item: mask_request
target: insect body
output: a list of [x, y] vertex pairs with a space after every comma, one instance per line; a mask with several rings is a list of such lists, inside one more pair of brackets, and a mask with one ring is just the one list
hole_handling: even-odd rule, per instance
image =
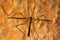
[[28, 36], [30, 36], [30, 28], [32, 21], [32, 17], [30, 17], [29, 27], [28, 30], [29, 28], [28, 32]]

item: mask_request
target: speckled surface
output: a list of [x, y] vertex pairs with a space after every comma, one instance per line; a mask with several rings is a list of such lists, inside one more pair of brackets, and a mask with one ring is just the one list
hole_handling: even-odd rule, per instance
[[[60, 12], [59, 5], [59, 0], [0, 0], [0, 40], [60, 40], [60, 13], [59, 10]], [[29, 22], [30, 19], [29, 18], [32, 17], [33, 18], [32, 21], [30, 28], [30, 35], [28, 38], [28, 30], [29, 24], [30, 20]], [[34, 19], [38, 19], [36, 18], [41, 19], [47, 19], [52, 21], [53, 22], [45, 21], [39, 21]], [[28, 19], [14, 19], [9, 17], [23, 18], [27, 18]], [[42, 15], [44, 16], [41, 16]]]

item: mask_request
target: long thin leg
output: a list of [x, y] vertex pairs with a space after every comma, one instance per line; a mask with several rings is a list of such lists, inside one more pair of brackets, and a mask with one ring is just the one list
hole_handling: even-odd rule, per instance
[[22, 13], [18, 13], [21, 15], [25, 18], [25, 17]]
[[12, 13], [14, 14], [10, 15], [12, 17], [18, 14], [23, 16], [24, 19], [26, 17], [21, 13]]
[[38, 17], [37, 20], [36, 24], [37, 23], [41, 20], [38, 20], [41, 16], [42, 17], [47, 18], [43, 15], [42, 15]]
[[34, 21], [33, 22], [33, 28], [37, 35], [38, 36], [37, 39], [38, 40], [39, 36], [35, 28]]
[[16, 28], [24, 34], [25, 34], [25, 33], [16, 26]]
[[27, 0], [27, 6], [28, 14], [30, 17], [29, 10], [29, 0]]
[[47, 18], [43, 15], [42, 15], [37, 18], [38, 19], [42, 17]]
[[[40, 16], [35, 20], [43, 21], [50, 22], [51, 22], [53, 21], [48, 19], [43, 15], [42, 15]], [[45, 18], [43, 19], [38, 19], [42, 17], [43, 17]]]
[[16, 17], [7, 17], [10, 19], [25, 19], [23, 20], [28, 19], [30, 18], [22, 18], [18, 17], [20, 18]]
[[35, 19], [41, 21], [52, 22], [52, 20], [46, 19]]
[[[15, 26], [18, 30], [24, 34], [25, 34], [23, 31], [18, 28], [18, 26], [21, 24], [18, 25], [15, 25]], [[17, 19], [16, 23], [17, 21], [17, 24], [18, 24], [18, 19]]]
[[31, 17], [32, 16], [33, 17], [34, 16], [34, 12], [36, 7], [34, 6], [32, 13]]
[[16, 26], [25, 25], [28, 23], [23, 23], [21, 24], [16, 25]]

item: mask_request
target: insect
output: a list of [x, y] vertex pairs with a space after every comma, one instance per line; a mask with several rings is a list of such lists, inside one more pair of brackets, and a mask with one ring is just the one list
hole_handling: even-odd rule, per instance
[[[28, 36], [30, 36], [30, 29], [32, 21], [34, 20], [37, 21], [35, 20], [41, 21], [52, 22], [51, 20], [45, 19], [36, 19], [31, 17], [27, 18], [23, 18], [13, 17], [7, 17], [10, 19], [19, 19], [24, 20], [29, 19], [29, 25], [28, 30], [29, 28], [28, 32]], [[21, 31], [19, 28], [17, 29]]]
[[[37, 24], [39, 24], [39, 26], [41, 26], [41, 27], [39, 27], [39, 28], [41, 28], [42, 30], [44, 30], [43, 25], [46, 25], [44, 24], [46, 21], [47, 23], [52, 23], [53, 21], [51, 19], [48, 18], [51, 17], [54, 14], [51, 12], [51, 15], [50, 14], [49, 15], [47, 15], [50, 11], [52, 11], [52, 7], [51, 10], [50, 9], [49, 7], [51, 7], [51, 5], [54, 5], [54, 4], [52, 4], [52, 2], [51, 1], [49, 2], [49, 1], [43, 1], [43, 3], [42, 3], [42, 0], [32, 0], [30, 1], [30, 0], [26, 0], [26, 2], [20, 0], [21, 2], [18, 3], [16, 4], [16, 7], [14, 7], [15, 9], [14, 8], [12, 12], [10, 11], [11, 12], [11, 15], [8, 15], [7, 12], [5, 12], [4, 6], [2, 6], [2, 8], [6, 16], [7, 15], [7, 19], [12, 19], [12, 20], [16, 20], [17, 22], [16, 22], [16, 25], [14, 24], [14, 26], [19, 32], [21, 32], [22, 34], [28, 33], [26, 34], [27, 35], [27, 37], [31, 37], [31, 36], [34, 36], [34, 38], [36, 38], [38, 40], [40, 37], [41, 34], [39, 34], [39, 32], [42, 33], [42, 35], [44, 34], [42, 32], [44, 32], [44, 31], [40, 32], [40, 29], [37, 31], [38, 28], [37, 27], [38, 27], [38, 25]], [[28, 25], [28, 26], [24, 26], [26, 28], [27, 27], [28, 30], [27, 31], [26, 33], [23, 28], [22, 29], [20, 27], [23, 27], [23, 25]], [[46, 28], [48, 33], [48, 32], [50, 29], [48, 29], [48, 27]], [[21, 22], [20, 20], [22, 20], [22, 23], [19, 24], [19, 22]], [[36, 24], [34, 24], [35, 21], [37, 21], [37, 23]], [[18, 17], [14, 15], [18, 15], [19, 14], [19, 16]], [[43, 22], [43, 23], [39, 24], [39, 22]], [[22, 3], [22, 4], [19, 4], [19, 3]], [[22, 17], [19, 17], [19, 16], [22, 16]], [[17, 12], [16, 10], [18, 10]], [[45, 13], [47, 14], [45, 15]], [[25, 3], [26, 3], [26, 6]], [[18, 8], [21, 7], [21, 8]], [[44, 38], [45, 38], [45, 35]], [[40, 2], [38, 3], [38, 2]], [[21, 6], [21, 5], [23, 5]], [[12, 24], [10, 23], [10, 24]], [[34, 34], [34, 33], [36, 33]], [[40, 1], [41, 1], [41, 2]], [[46, 2], [46, 3], [45, 3]], [[50, 5], [50, 6], [49, 5]], [[53, 7], [54, 8], [54, 7]], [[46, 11], [46, 12], [45, 12]], [[46, 15], [47, 15], [47, 16]], [[10, 20], [9, 20], [10, 21]], [[36, 27], [35, 27], [36, 26]], [[45, 30], [46, 31], [46, 30]], [[36, 34], [36, 35], [35, 35]], [[43, 37], [43, 36], [42, 36]]]
[[[27, 36], [30, 37], [30, 32], [31, 28], [30, 28], [33, 20], [37, 21], [35, 20], [42, 21], [51, 22], [53, 21], [45, 18], [46, 19], [39, 19], [40, 17], [44, 17], [46, 16], [42, 15], [36, 19], [37, 18], [33, 18], [34, 12], [36, 7], [34, 6], [31, 16], [29, 18], [25, 18], [23, 14], [22, 13], [18, 13], [23, 16], [23, 18], [21, 17], [16, 17], [10, 16], [12, 17], [8, 17], [8, 19], [16, 19], [23, 20], [27, 20], [28, 19], [29, 20], [29, 24]], [[28, 0], [27, 0], [27, 4], [28, 16], [30, 14], [29, 11], [29, 5], [30, 7], [29, 2]], [[16, 28], [23, 33], [25, 33], [17, 27], [17, 26], [25, 24], [25, 23], [21, 24], [16, 25]], [[35, 1], [34, 2], [36, 5]], [[15, 15], [14, 13], [13, 15]], [[16, 13], [16, 15], [17, 15], [17, 14]]]

